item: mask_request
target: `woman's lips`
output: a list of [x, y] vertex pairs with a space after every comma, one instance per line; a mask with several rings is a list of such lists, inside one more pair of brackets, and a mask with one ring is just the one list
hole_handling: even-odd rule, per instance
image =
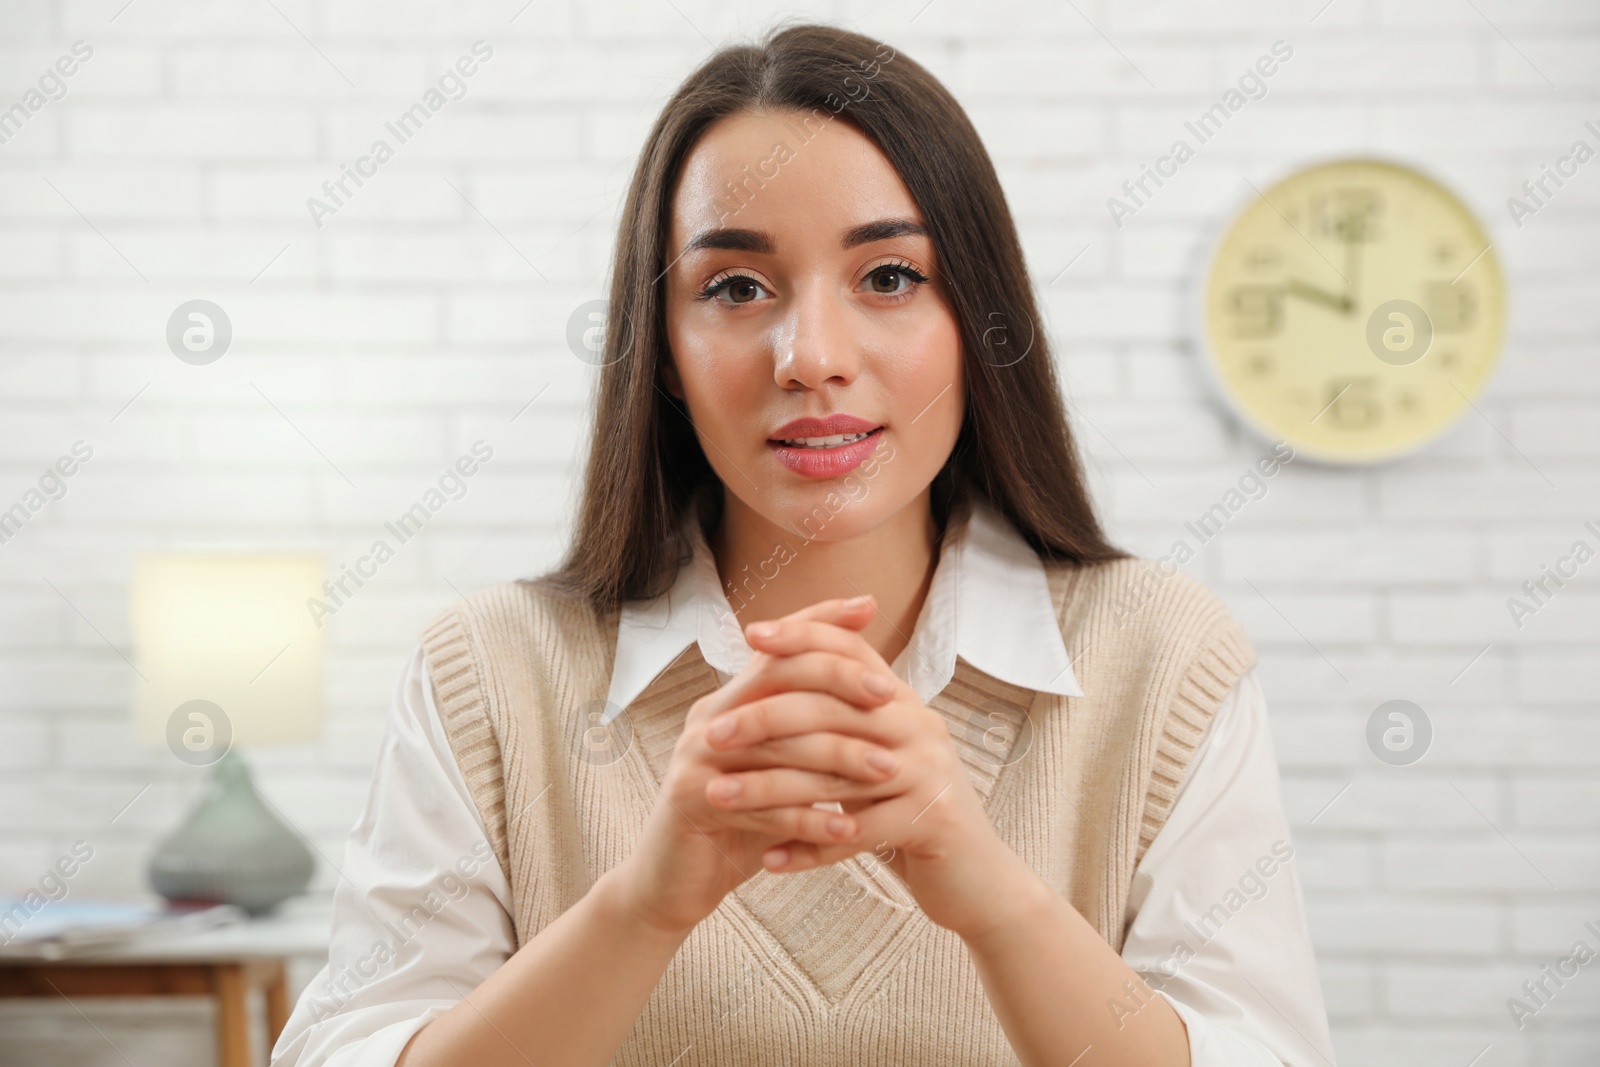
[[847, 473], [862, 464], [876, 449], [884, 430], [881, 426], [872, 430], [862, 439], [829, 447], [815, 447], [788, 445], [780, 441], [769, 441], [768, 446], [774, 453], [779, 462], [793, 472], [809, 478], [831, 478]]

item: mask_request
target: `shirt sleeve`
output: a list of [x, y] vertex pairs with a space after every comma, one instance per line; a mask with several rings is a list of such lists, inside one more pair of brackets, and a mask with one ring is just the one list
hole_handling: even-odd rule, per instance
[[453, 755], [434, 702], [424, 652], [419, 645], [406, 664], [393, 697], [365, 807], [349, 837], [335, 890], [328, 962], [303, 992], [272, 1052], [271, 1067], [392, 1067], [411, 1036], [495, 972], [515, 950], [509, 887]]
[[1221, 704], [1189, 765], [1170, 814], [1138, 866], [1129, 898], [1123, 959], [1172, 1005], [1186, 1024], [1194, 1067], [1335, 1067], [1332, 1044], [1289, 833], [1263, 693], [1253, 670], [1246, 672]]

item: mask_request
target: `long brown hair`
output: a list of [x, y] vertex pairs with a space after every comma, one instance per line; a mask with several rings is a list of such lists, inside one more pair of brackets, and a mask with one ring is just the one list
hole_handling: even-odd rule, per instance
[[933, 508], [941, 529], [952, 509], [974, 492], [983, 494], [1045, 559], [1089, 563], [1128, 556], [1107, 541], [1092, 507], [1010, 211], [991, 161], [965, 112], [943, 85], [920, 65], [869, 37], [825, 25], [779, 23], [754, 44], [727, 47], [715, 53], [685, 80], [656, 119], [634, 173], [618, 226], [599, 381], [582, 496], [566, 557], [540, 583], [606, 612], [627, 599], [652, 597], [668, 588], [688, 551], [679, 526], [698, 486], [715, 477], [684, 409], [663, 387], [662, 369], [669, 359], [663, 296], [672, 197], [680, 167], [699, 137], [720, 118], [747, 111], [800, 111], [800, 120], [845, 118], [876, 144], [900, 174], [923, 215], [958, 323], [967, 385], [963, 425], [951, 455], [932, 483]]

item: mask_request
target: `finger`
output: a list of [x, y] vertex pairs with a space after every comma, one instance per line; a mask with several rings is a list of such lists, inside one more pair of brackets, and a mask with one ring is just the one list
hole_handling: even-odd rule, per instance
[[775, 767], [787, 767], [834, 774], [869, 782], [884, 782], [899, 769], [900, 758], [892, 749], [862, 738], [839, 733], [819, 731], [780, 738], [726, 751], [713, 751], [711, 764], [724, 774]]
[[807, 805], [744, 812], [732, 812], [711, 808], [710, 817], [719, 824], [764, 835], [776, 840], [819, 845], [834, 844], [858, 833], [854, 816]]
[[753, 649], [778, 656], [793, 655], [805, 651], [829, 651], [855, 659], [869, 666], [893, 674], [879, 654], [858, 631], [843, 628], [826, 621], [786, 618], [755, 622], [745, 628], [747, 641]]
[[724, 774], [712, 778], [706, 785], [706, 799], [713, 809], [729, 812], [740, 812], [847, 799], [872, 799], [895, 795], [908, 787], [892, 779], [885, 781], [862, 781], [834, 774], [786, 767], [779, 767]]
[[703, 737], [711, 753], [720, 753], [812, 732], [840, 733], [862, 738], [887, 748], [898, 748], [909, 739], [907, 725], [893, 717], [872, 714], [875, 709], [864, 709], [830, 694], [797, 688], [791, 688], [743, 704], [717, 715], [705, 725]]
[[898, 682], [893, 674], [837, 653], [818, 651], [780, 657], [757, 655], [746, 675], [744, 671], [715, 692], [697, 700], [690, 713], [698, 721], [712, 719], [731, 708], [790, 690], [807, 690], [830, 695], [863, 709], [875, 708], [893, 698], [898, 692]]
[[849, 598], [837, 598], [820, 601], [782, 617], [783, 620], [828, 622], [858, 630], [868, 624], [876, 614], [876, 601], [870, 594]]
[[[827, 865], [879, 846], [901, 847], [916, 818], [927, 802], [907, 793], [878, 802], [851, 815], [856, 824], [855, 832], [826, 839], [796, 837], [769, 848], [763, 856], [763, 864], [768, 870], [791, 872]], [[781, 860], [775, 855], [783, 852]]]

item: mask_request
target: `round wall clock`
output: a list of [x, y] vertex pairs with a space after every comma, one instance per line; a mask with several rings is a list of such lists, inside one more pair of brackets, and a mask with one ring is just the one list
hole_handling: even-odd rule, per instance
[[1250, 195], [1212, 246], [1198, 283], [1201, 353], [1225, 399], [1245, 424], [1272, 440], [1286, 440], [1301, 457], [1335, 463], [1371, 463], [1404, 455], [1438, 436], [1463, 414], [1483, 388], [1495, 366], [1502, 340], [1505, 295], [1497, 259], [1483, 228], [1465, 205], [1439, 183], [1405, 165], [1362, 157], [1307, 166]]

